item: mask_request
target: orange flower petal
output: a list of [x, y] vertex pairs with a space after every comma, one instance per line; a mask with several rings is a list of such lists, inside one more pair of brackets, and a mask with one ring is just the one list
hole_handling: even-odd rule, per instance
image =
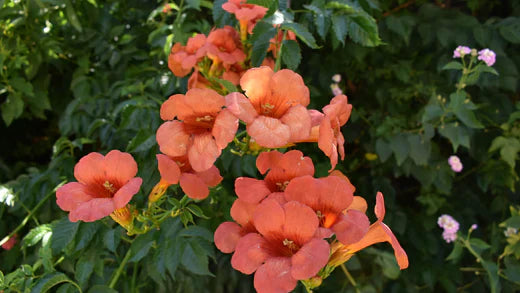
[[260, 235], [256, 233], [250, 233], [239, 239], [237, 244], [235, 248], [235, 252], [232, 257], [231, 262], [232, 267], [237, 270], [245, 274], [250, 274], [256, 271], [268, 257], [267, 251], [263, 247], [265, 243], [264, 238]]
[[[265, 99], [270, 98], [271, 93], [270, 84], [270, 80], [274, 73], [272, 69], [266, 66], [256, 68], [252, 68], [245, 72], [240, 81], [241, 88], [244, 90], [246, 95], [254, 106], [258, 110], [260, 106], [260, 102]], [[285, 84], [286, 86], [289, 84]]]
[[239, 198], [247, 202], [252, 203], [258, 203], [271, 193], [271, 192], [263, 180], [253, 179], [255, 178], [240, 177], [235, 180], [235, 192]]
[[115, 208], [118, 209], [122, 208], [128, 204], [128, 203], [132, 198], [139, 190], [142, 183], [142, 179], [138, 177], [137, 177], [130, 180], [116, 192], [113, 198]]
[[222, 222], [217, 228], [214, 234], [214, 241], [215, 245], [221, 252], [226, 253], [230, 253], [234, 251], [236, 246], [238, 242], [242, 236], [241, 233], [242, 229], [237, 223], [231, 222]]
[[297, 286], [297, 280], [293, 278], [291, 274], [287, 273], [291, 271], [291, 259], [289, 258], [279, 257], [281, 258], [270, 258], [261, 266], [260, 266], [255, 274], [254, 281], [254, 286], [258, 293], [279, 293], [290, 292]]
[[122, 186], [128, 182], [128, 181], [136, 176], [138, 169], [137, 164], [133, 158], [129, 153], [124, 153], [117, 150], [112, 150], [105, 156], [103, 161], [104, 167], [104, 172], [107, 180], [112, 183], [119, 183], [116, 185]]
[[158, 161], [158, 168], [162, 179], [164, 179], [167, 183], [172, 184], [176, 184], [178, 183], [181, 172], [179, 167], [177, 163], [169, 157], [165, 155], [161, 154], [157, 154], [156, 157]]
[[223, 179], [220, 173], [218, 168], [214, 166], [213, 166], [209, 168], [209, 169], [202, 172], [197, 172], [196, 175], [209, 187], [214, 187], [218, 185], [222, 180]]
[[156, 135], [156, 139], [162, 153], [172, 157], [182, 156], [186, 154], [189, 142], [190, 135], [185, 132], [184, 127], [182, 122], [178, 121], [167, 121], [161, 125], [157, 131]]
[[71, 211], [79, 205], [92, 199], [93, 197], [89, 195], [86, 186], [78, 182], [71, 182], [64, 185], [57, 189], [56, 194], [57, 203], [60, 208], [65, 211]]
[[242, 200], [238, 197], [233, 204], [230, 211], [231, 217], [239, 224], [243, 227], [253, 224], [253, 214], [258, 204], [249, 203]]
[[184, 101], [189, 107], [193, 109], [194, 113], [206, 114], [211, 113], [218, 113], [222, 108], [225, 104], [225, 100], [223, 96], [219, 95], [216, 91], [206, 88], [202, 89], [198, 88], [194, 88], [187, 91]]
[[212, 167], [216, 160], [221, 154], [221, 149], [217, 145], [215, 140], [210, 133], [201, 133], [203, 134], [193, 135], [193, 142], [188, 151], [188, 156], [190, 164], [195, 171], [200, 172], [207, 170]]
[[298, 252], [291, 257], [291, 273], [292, 277], [298, 280], [302, 280], [310, 278], [314, 276], [326, 265], [329, 258], [330, 251], [330, 247], [327, 241], [320, 239], [314, 239], [311, 240], [301, 247]]
[[283, 231], [284, 224], [286, 221], [285, 212], [281, 205], [277, 201], [273, 200], [268, 200], [266, 199], [260, 203], [254, 213], [253, 218], [254, 224], [259, 233], [265, 236], [274, 234], [278, 234]]
[[265, 116], [258, 116], [252, 123], [247, 125], [247, 131], [251, 137], [255, 140], [255, 142], [261, 146], [269, 148], [277, 148], [285, 146], [289, 141], [291, 134], [290, 128], [277, 119]]
[[107, 216], [111, 214], [115, 209], [114, 203], [112, 198], [94, 198], [77, 206], [74, 210], [71, 211], [69, 215], [69, 219], [71, 222], [75, 222], [79, 220], [86, 222], [92, 222], [98, 220]]
[[369, 229], [370, 223], [368, 218], [365, 213], [355, 210], [349, 210], [346, 215], [342, 214], [336, 222], [330, 229], [335, 233], [338, 240], [345, 245], [348, 245], [360, 241], [367, 233]]
[[310, 96], [308, 88], [305, 85], [301, 76], [293, 71], [287, 69], [283, 69], [273, 74], [270, 85], [270, 88], [273, 93], [271, 97], [273, 105], [279, 105], [274, 115], [280, 117], [277, 115], [283, 115], [289, 107], [300, 104], [305, 107], [310, 103]]
[[257, 168], [261, 174], [266, 174], [267, 170], [271, 169], [275, 166], [276, 166], [279, 161], [282, 158], [283, 154], [278, 151], [272, 151], [268, 152], [261, 152], [257, 158], [256, 163]]
[[180, 94], [176, 94], [171, 96], [161, 105], [160, 114], [162, 120], [173, 120], [176, 116], [181, 115], [185, 116], [193, 114], [192, 109], [187, 106], [184, 102], [184, 95]]
[[258, 115], [255, 109], [249, 100], [242, 93], [234, 92], [229, 94], [225, 97], [226, 101], [226, 108], [238, 118], [248, 124], [252, 122]]
[[353, 201], [349, 207], [348, 206], [348, 210], [357, 210], [363, 213], [365, 213], [366, 212], [368, 208], [367, 203], [365, 199], [359, 196], [354, 196]]
[[[297, 241], [301, 244], [306, 243], [312, 239], [319, 225], [319, 221], [315, 212], [308, 206], [297, 201], [290, 201], [283, 206], [283, 208], [285, 215], [285, 222], [283, 222], [283, 231], [284, 235], [289, 236], [289, 239]], [[256, 212], [255, 213], [255, 226], [257, 217]], [[258, 230], [263, 234], [262, 231]]]
[[217, 116], [213, 125], [212, 134], [218, 147], [223, 150], [234, 138], [238, 127], [238, 119], [228, 110], [224, 108]]
[[307, 110], [304, 106], [300, 105], [296, 105], [289, 108], [285, 114], [280, 119], [285, 125], [289, 126], [291, 134], [290, 141], [293, 142], [305, 139], [309, 137], [311, 128], [311, 118]]
[[97, 152], [93, 152], [81, 158], [74, 168], [74, 175], [78, 182], [85, 184], [96, 184], [98, 180], [104, 174], [100, 174], [100, 170], [104, 170], [104, 156]]
[[205, 183], [200, 179], [197, 175], [189, 173], [183, 173], [180, 178], [180, 185], [182, 189], [188, 197], [193, 199], [200, 200], [205, 199], [209, 194], [209, 190]]

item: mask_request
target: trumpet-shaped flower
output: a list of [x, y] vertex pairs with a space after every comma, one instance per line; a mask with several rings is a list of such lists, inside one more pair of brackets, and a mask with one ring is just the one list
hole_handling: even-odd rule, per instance
[[349, 181], [339, 176], [330, 176], [322, 178], [314, 178], [308, 175], [293, 179], [288, 185], [285, 191], [285, 197], [287, 201], [297, 201], [306, 205], [313, 209], [320, 221], [320, 235], [329, 237], [334, 233], [339, 241], [345, 245], [348, 245], [360, 241], [365, 235], [369, 228], [369, 221], [365, 213], [356, 209], [348, 209], [354, 201], [354, 188]]
[[283, 192], [292, 179], [301, 176], [314, 174], [314, 166], [310, 157], [304, 157], [302, 152], [297, 150], [293, 150], [283, 154], [277, 151], [264, 152], [259, 155], [256, 162], [257, 167], [261, 174], [267, 174], [263, 180], [259, 180], [254, 178], [240, 177], [235, 180], [235, 191], [238, 197], [247, 202], [252, 203], [257, 203], [272, 194]]
[[81, 220], [87, 222], [95, 221], [111, 214], [116, 210], [124, 208], [127, 204], [138, 191], [142, 183], [142, 178], [136, 177], [137, 171], [137, 165], [130, 154], [121, 152], [117, 150], [112, 150], [105, 156], [95, 152], [89, 154], [80, 159], [74, 169], [74, 175], [78, 182], [67, 183], [56, 191], [57, 203], [62, 210], [70, 212], [69, 218], [72, 223]]
[[269, 148], [281, 148], [291, 142], [302, 140], [309, 136], [311, 127], [311, 119], [306, 107], [309, 103], [309, 91], [300, 75], [290, 70], [286, 69], [275, 72], [269, 67], [264, 66], [250, 69], [241, 77], [240, 84], [247, 97], [239, 93], [232, 93], [226, 96], [226, 105], [231, 112], [247, 124], [247, 132], [258, 145]]
[[161, 105], [160, 115], [163, 120], [171, 120], [162, 124], [157, 131], [156, 136], [161, 152], [171, 157], [181, 157], [187, 154], [191, 167], [197, 172], [202, 172], [212, 167], [216, 159], [220, 156], [221, 152], [234, 137], [238, 126], [238, 119], [228, 110], [222, 109], [225, 103], [224, 97], [210, 89], [196, 89], [189, 89], [186, 95], [178, 94], [172, 96]]
[[209, 195], [209, 187], [213, 187], [219, 184], [222, 180], [219, 170], [214, 166], [212, 166], [207, 170], [200, 172], [195, 171], [191, 166], [187, 156], [171, 157], [159, 153], [157, 156], [158, 164], [158, 168], [161, 175], [161, 180], [153, 190], [159, 190], [159, 196], [162, 195], [168, 186], [179, 183], [181, 188], [188, 197], [199, 200], [204, 199]]
[[230, 26], [226, 26], [222, 28], [215, 29], [210, 32], [204, 45], [197, 52], [197, 56], [201, 57], [205, 55], [209, 57], [213, 62], [218, 64], [221, 63], [228, 65], [244, 61], [247, 55], [243, 52], [241, 43], [238, 34], [234, 28]]
[[[222, 9], [232, 14], [234, 14], [240, 25], [240, 29], [243, 34], [247, 33], [252, 34], [254, 26], [255, 26], [257, 21], [263, 18], [266, 13], [268, 9], [262, 6], [252, 4], [248, 4], [243, 0], [230, 0], [222, 5]], [[244, 39], [246, 37], [240, 36]]]
[[311, 208], [294, 200], [282, 205], [275, 200], [265, 199], [256, 209], [253, 216], [254, 223], [257, 233], [250, 233], [241, 238], [237, 244], [231, 261], [232, 267], [247, 275], [255, 272], [254, 285], [257, 292], [288, 292], [294, 289], [298, 280], [303, 280], [314, 276], [327, 264], [330, 248], [326, 240], [314, 237], [319, 225], [319, 219]]
[[175, 76], [183, 77], [190, 73], [192, 69], [196, 66], [196, 63], [202, 58], [197, 53], [202, 46], [206, 43], [206, 36], [203, 34], [198, 34], [189, 39], [185, 47], [180, 44], [181, 43], [176, 43], [172, 48], [170, 54], [168, 58], [168, 66]]
[[329, 265], [335, 266], [339, 265], [349, 259], [354, 253], [374, 244], [382, 242], [389, 242], [394, 250], [394, 254], [400, 269], [404, 269], [408, 267], [409, 263], [407, 255], [395, 236], [388, 226], [382, 222], [384, 218], [385, 214], [384, 198], [382, 193], [378, 191], [376, 198], [376, 203], [374, 211], [378, 220], [371, 225], [368, 231], [362, 239], [355, 243], [347, 245], [344, 245], [340, 243], [335, 244], [332, 249], [333, 253], [329, 262]]

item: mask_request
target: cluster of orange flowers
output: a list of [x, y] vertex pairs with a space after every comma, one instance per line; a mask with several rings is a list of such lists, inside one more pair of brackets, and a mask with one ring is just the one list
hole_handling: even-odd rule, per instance
[[[273, 71], [273, 60], [265, 61], [272, 66], [250, 67], [246, 40], [257, 21], [265, 15], [267, 9], [238, 0], [230, 0], [222, 8], [236, 16], [240, 24], [240, 32], [229, 26], [212, 30], [208, 36], [198, 34], [188, 40], [187, 45], [174, 44], [169, 57], [169, 67], [175, 75], [181, 77], [191, 73], [187, 94], [174, 94], [161, 105], [160, 116], [164, 122], [157, 131], [156, 137], [161, 153], [156, 156], [161, 179], [149, 195], [150, 204], [159, 201], [170, 185], [179, 184], [183, 192], [192, 199], [201, 200], [208, 197], [211, 187], [217, 186], [223, 179], [215, 163], [225, 148], [233, 141], [245, 152], [259, 154], [256, 164], [260, 173], [265, 175], [264, 180], [242, 177], [235, 180], [235, 191], [238, 197], [231, 208], [231, 216], [236, 222], [223, 222], [215, 233], [215, 244], [224, 254], [233, 252], [232, 267], [246, 274], [255, 273], [255, 288], [260, 292], [287, 292], [293, 290], [299, 280], [311, 288], [316, 286], [337, 266], [345, 262], [358, 251], [377, 242], [390, 242], [401, 270], [408, 266], [408, 258], [390, 229], [382, 222], [385, 212], [383, 196], [378, 192], [375, 209], [377, 220], [371, 225], [366, 215], [367, 205], [365, 199], [354, 195], [355, 189], [346, 176], [334, 170], [339, 158], [344, 159], [344, 138], [340, 129], [349, 119], [352, 108], [344, 94], [337, 95], [321, 111], [306, 108], [310, 102], [309, 90], [300, 75], [289, 69]], [[70, 182], [57, 190], [57, 203], [64, 211], [70, 211], [69, 220], [94, 221], [109, 215], [124, 227], [130, 230], [135, 216], [127, 204], [139, 190], [142, 180], [137, 177], [137, 165], [130, 154], [112, 150], [105, 156], [98, 153], [91, 153], [80, 160], [73, 171], [78, 182]], [[311, 159], [294, 149], [283, 154], [273, 149], [290, 147], [302, 142], [317, 142], [319, 147], [331, 161], [330, 176], [314, 179], [314, 166]], [[241, 92], [223, 93], [217, 79], [225, 79], [240, 87]], [[277, 35], [272, 42], [273, 57], [278, 58], [277, 52], [284, 36], [295, 37], [286, 33]], [[244, 127], [246, 136], [237, 135], [237, 129]]]

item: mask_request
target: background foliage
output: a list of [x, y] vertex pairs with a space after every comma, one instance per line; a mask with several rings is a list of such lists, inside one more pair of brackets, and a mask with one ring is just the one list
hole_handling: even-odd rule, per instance
[[[280, 17], [280, 10], [285, 21], [281, 27], [295, 31], [299, 42], [286, 45], [282, 56], [283, 66], [299, 71], [311, 91], [311, 108], [320, 109], [331, 100], [331, 76], [339, 72], [343, 78], [340, 84], [354, 108], [350, 122], [342, 129], [346, 139], [347, 158], [337, 166], [357, 186], [357, 193], [373, 204], [378, 189], [386, 195], [387, 221], [410, 257], [410, 269], [400, 272], [388, 247], [381, 245], [358, 254], [346, 264], [356, 283], [354, 287], [339, 269], [316, 292], [395, 291], [458, 291], [487, 292], [491, 286], [508, 293], [520, 289], [520, 246], [518, 236], [505, 238], [506, 227], [520, 228], [518, 181], [518, 154], [520, 147], [519, 69], [520, 65], [520, 4], [516, 1], [375, 1], [248, 1], [269, 7], [268, 17]], [[155, 156], [158, 151], [154, 134], [160, 123], [158, 109], [171, 93], [185, 93], [187, 80], [175, 78], [167, 68], [167, 56], [173, 42], [185, 42], [194, 32], [208, 33], [213, 25], [236, 24], [233, 18], [219, 7], [226, 1], [187, 0], [168, 3], [172, 10], [163, 10], [167, 2], [140, 1], [4, 0], [0, 2], [0, 109], [2, 114], [0, 156], [0, 237], [16, 229], [20, 243], [8, 251], [0, 251], [0, 290], [43, 292], [53, 287], [61, 292], [112, 292], [111, 287], [123, 292], [157, 291], [170, 292], [250, 292], [253, 279], [231, 269], [229, 257], [215, 251], [212, 233], [219, 223], [230, 218], [228, 212], [234, 196], [232, 182], [238, 175], [257, 176], [253, 156], [236, 157], [226, 150], [217, 164], [227, 183], [213, 191], [210, 199], [185, 207], [184, 217], [166, 221], [160, 229], [131, 239], [109, 219], [92, 223], [71, 223], [55, 204], [54, 190], [61, 182], [73, 180], [73, 166], [80, 157], [92, 151], [122, 150], [132, 153], [139, 164], [139, 175], [145, 183], [134, 201], [144, 206], [147, 193], [159, 179]], [[460, 71], [442, 69], [452, 58], [453, 49], [459, 45], [491, 49], [498, 54], [494, 68], [499, 75], [486, 72], [470, 78], [463, 93], [456, 92]], [[445, 212], [454, 216], [465, 231], [476, 222], [472, 245], [488, 263], [482, 267], [471, 254], [443, 241], [436, 219]], [[260, 63], [273, 31], [269, 25], [258, 25], [253, 36], [253, 62]], [[317, 175], [325, 175], [330, 164], [314, 145], [302, 145], [317, 166]], [[456, 175], [446, 161], [452, 153], [460, 157], [465, 169]], [[110, 284], [114, 274], [122, 275], [117, 284]]]

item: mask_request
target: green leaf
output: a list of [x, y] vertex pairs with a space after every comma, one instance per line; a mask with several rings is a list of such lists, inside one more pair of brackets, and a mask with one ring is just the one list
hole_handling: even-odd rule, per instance
[[516, 164], [517, 155], [520, 150], [520, 142], [517, 138], [511, 137], [507, 137], [499, 136], [494, 139], [489, 149], [489, 152], [493, 152], [500, 149], [500, 154], [502, 159], [507, 163], [514, 169]]
[[55, 255], [56, 254], [62, 251], [74, 238], [77, 232], [79, 226], [79, 222], [70, 222], [68, 217], [64, 217], [52, 226], [52, 231], [53, 231], [51, 239], [51, 247]]
[[297, 42], [293, 40], [285, 40], [283, 41], [282, 50], [282, 61], [288, 68], [292, 70], [296, 70], [301, 61], [301, 55], [300, 48]]
[[184, 237], [192, 238], [195, 237], [201, 238], [209, 242], [213, 242], [213, 233], [206, 229], [206, 228], [198, 226], [191, 226], [179, 232], [179, 236]]
[[343, 3], [336, 1], [330, 1], [332, 2], [328, 2], [325, 6], [325, 8], [334, 9], [346, 14], [355, 13], [356, 11], [356, 9], [349, 5], [345, 3]]
[[501, 222], [500, 227], [505, 227], [503, 228], [511, 227], [517, 229], [519, 229], [520, 227], [520, 216], [512, 216], [512, 217], [508, 219], [502, 223]]
[[33, 86], [31, 83], [20, 77], [16, 77], [9, 80], [9, 84], [17, 91], [23, 93], [28, 96], [33, 96], [34, 94], [33, 90]]
[[332, 27], [335, 34], [336, 39], [344, 45], [347, 34], [347, 21], [345, 16], [341, 14], [336, 14], [332, 16]]
[[415, 19], [410, 16], [403, 15], [397, 16], [391, 15], [386, 18], [386, 24], [390, 30], [402, 37], [406, 44], [408, 45], [410, 40], [411, 34], [416, 23]]
[[418, 165], [426, 165], [429, 159], [431, 151], [431, 144], [429, 140], [425, 140], [419, 135], [414, 134], [407, 137], [410, 145], [410, 156], [414, 161]]
[[217, 82], [223, 86], [227, 91], [229, 93], [233, 92], [237, 92], [239, 91], [237, 87], [231, 82], [227, 80], [224, 79], [212, 78], [215, 82]]
[[84, 287], [93, 272], [95, 264], [96, 258], [97, 257], [90, 252], [89, 253], [83, 254], [81, 256], [77, 262], [75, 266], [75, 278], [78, 282], [81, 287]]
[[324, 12], [319, 8], [313, 5], [303, 5], [304, 7], [305, 8], [313, 12], [314, 19], [314, 23], [316, 26], [316, 30], [322, 39], [325, 39], [329, 29], [331, 22], [329, 19], [328, 15], [326, 16]]
[[377, 139], [375, 148], [379, 158], [382, 161], [380, 162], [384, 162], [391, 156], [392, 152], [392, 151], [388, 143], [381, 138]]
[[208, 257], [207, 253], [200, 245], [197, 240], [192, 240], [187, 242], [186, 246], [183, 253], [181, 262], [184, 267], [191, 272], [199, 275], [203, 275], [214, 276], [208, 269]]
[[457, 117], [460, 120], [469, 127], [474, 128], [483, 128], [484, 126], [476, 117], [472, 110], [477, 108], [470, 100], [466, 98], [465, 92], [455, 92], [450, 95], [450, 102], [448, 106], [454, 113]]
[[8, 95], [6, 100], [0, 107], [2, 113], [2, 117], [6, 125], [9, 126], [13, 120], [19, 117], [23, 112], [24, 107], [24, 103], [19, 93], [12, 93]]
[[357, 14], [352, 15], [348, 15], [347, 20], [348, 34], [351, 39], [355, 42], [364, 46], [370, 47], [374, 47], [383, 44], [379, 36], [378, 28], [375, 19], [363, 11], [359, 10]]
[[4, 275], [2, 271], [0, 271], [0, 287], [3, 287], [4, 285]]
[[473, 249], [479, 254], [480, 254], [485, 250], [490, 248], [491, 247], [489, 244], [482, 240], [478, 238], [471, 238], [469, 241], [470, 244]]
[[492, 67], [490, 67], [486, 65], [481, 63], [482, 64], [479, 64], [474, 68], [475, 72], [481, 73], [486, 72], [493, 74], [497, 76], [499, 75], [497, 71]]
[[103, 242], [105, 246], [109, 251], [114, 252], [115, 252], [119, 243], [121, 239], [121, 229], [117, 228], [116, 229], [112, 229], [107, 231], [103, 237]]
[[505, 19], [499, 24], [499, 31], [503, 38], [510, 42], [511, 43], [516, 44], [520, 44], [520, 17], [509, 17]]
[[97, 233], [101, 225], [99, 221], [97, 222], [85, 223], [81, 223], [79, 227], [79, 229], [76, 236], [76, 241], [75, 252], [76, 252], [86, 247], [92, 240]]
[[498, 268], [496, 264], [492, 262], [488, 261], [483, 261], [482, 264], [483, 267], [486, 271], [488, 275], [491, 289], [491, 292], [499, 292], [500, 288], [499, 277], [498, 272]]
[[275, 0], [248, 0], [247, 3], [248, 4], [252, 4], [262, 6], [268, 8], [272, 6], [274, 4]]
[[463, 65], [459, 62], [457, 61], [453, 61], [451, 62], [450, 62], [443, 67], [442, 70], [461, 70], [463, 69]]
[[204, 214], [203, 210], [198, 206], [194, 204], [189, 204], [186, 208], [194, 215], [200, 218], [209, 219], [211, 219], [205, 215]]
[[390, 279], [394, 280], [398, 278], [400, 274], [400, 270], [398, 265], [393, 254], [386, 252], [381, 252], [375, 260], [378, 264], [382, 267], [383, 275]]
[[150, 249], [154, 243], [155, 242], [154, 237], [155, 233], [151, 232], [148, 233], [143, 235], [138, 236], [133, 242], [130, 248], [131, 252], [131, 256], [129, 260], [129, 262], [137, 262], [147, 255]]
[[315, 40], [311, 33], [308, 31], [306, 27], [298, 23], [285, 23], [281, 25], [281, 28], [285, 30], [290, 30], [294, 32], [298, 38], [304, 42], [309, 47], [314, 49], [318, 48], [318, 45], [317, 45]]
[[81, 292], [78, 285], [69, 279], [65, 274], [59, 272], [56, 272], [49, 274], [42, 277], [31, 290], [31, 293], [44, 293], [48, 291], [53, 287], [59, 284], [64, 283], [70, 283], [77, 287], [80, 292]]
[[277, 32], [275, 28], [271, 24], [264, 22], [260, 22], [255, 25], [251, 39], [253, 43], [252, 51], [251, 56], [251, 62], [254, 67], [260, 66], [260, 65], [265, 57], [270, 44], [270, 40], [275, 36]]
[[437, 119], [443, 115], [444, 114], [444, 110], [438, 105], [434, 104], [429, 104], [424, 108], [424, 112], [422, 118], [422, 123]]
[[82, 32], [82, 26], [72, 5], [70, 1], [71, 0], [64, 0], [66, 7], [66, 14], [67, 18], [71, 24], [78, 32]]
[[188, 0], [186, 1], [187, 7], [200, 11], [201, 0]]
[[469, 132], [465, 126], [454, 124], [456, 123], [448, 123], [450, 124], [445, 124], [438, 128], [439, 133], [443, 136], [450, 140], [452, 146], [455, 153], [457, 150], [459, 145], [465, 146], [469, 149], [470, 145]]
[[118, 293], [118, 291], [109, 287], [105, 285], [95, 285], [89, 289], [88, 293]]
[[458, 262], [462, 254], [463, 250], [463, 246], [461, 243], [457, 242], [455, 242], [453, 248], [453, 249], [449, 255], [447, 256], [446, 260], [450, 260], [454, 263]]
[[408, 156], [410, 152], [410, 146], [407, 140], [407, 139], [406, 135], [400, 133], [390, 138], [390, 143], [389, 145], [395, 156], [397, 164], [400, 166]]
[[50, 225], [49, 224], [45, 224], [40, 226], [39, 226], [32, 229], [31, 230], [23, 239], [23, 246], [26, 247], [34, 246], [36, 244], [41, 240], [42, 240], [44, 236], [50, 233], [52, 234], [52, 230]]
[[138, 131], [138, 132], [127, 145], [126, 152], [136, 152], [147, 151], [153, 147], [156, 143], [155, 134], [150, 134], [150, 130], [148, 129], [142, 129]]

